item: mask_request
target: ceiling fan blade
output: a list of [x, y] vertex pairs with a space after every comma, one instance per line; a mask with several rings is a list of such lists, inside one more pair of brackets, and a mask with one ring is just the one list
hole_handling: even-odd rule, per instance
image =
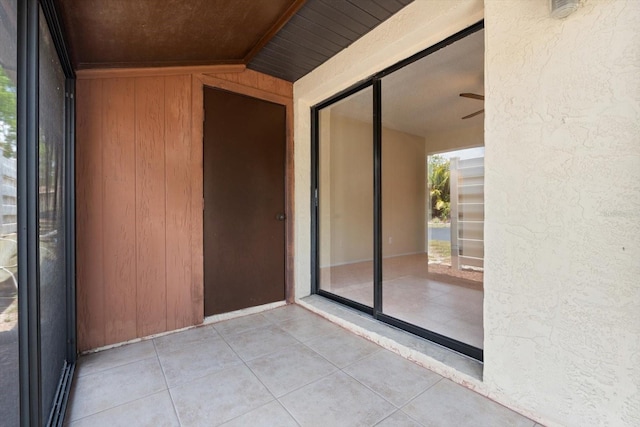
[[466, 119], [471, 118], [480, 114], [484, 112], [484, 109], [478, 111], [463, 117], [462, 118], [462, 119]]
[[485, 98], [484, 95], [482, 95], [471, 93], [462, 93], [461, 92], [460, 97], [464, 97], [474, 99], [480, 100], [484, 101]]

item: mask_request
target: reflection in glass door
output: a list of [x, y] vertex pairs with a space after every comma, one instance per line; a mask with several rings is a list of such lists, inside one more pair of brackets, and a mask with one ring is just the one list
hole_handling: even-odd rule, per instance
[[369, 307], [373, 305], [373, 151], [372, 88], [369, 87], [319, 111], [318, 160], [318, 280], [320, 289]]

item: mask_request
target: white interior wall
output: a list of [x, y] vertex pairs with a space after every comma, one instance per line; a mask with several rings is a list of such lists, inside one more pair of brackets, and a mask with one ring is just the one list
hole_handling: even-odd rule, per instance
[[421, 253], [425, 253], [425, 240], [427, 191], [426, 180], [426, 160], [424, 138], [395, 130], [382, 127], [382, 257], [390, 257]]
[[[320, 267], [334, 266], [371, 260], [373, 255], [373, 129], [371, 122], [366, 122], [339, 115], [327, 108], [320, 112], [320, 135], [319, 212], [320, 218], [319, 243]], [[383, 169], [383, 253], [385, 257], [419, 253], [424, 253], [426, 190], [425, 175], [426, 164], [424, 138], [391, 129], [382, 128]]]
[[[340, 265], [371, 260], [373, 255], [373, 208], [373, 173], [372, 169], [373, 155], [373, 124], [341, 116], [331, 111], [329, 138], [322, 139], [325, 134], [321, 132], [320, 155], [326, 162], [320, 166], [320, 205], [321, 217], [326, 221], [320, 223], [320, 243], [321, 267]], [[326, 195], [323, 188], [329, 189], [329, 197], [325, 199]], [[328, 122], [323, 119], [320, 128]], [[329, 200], [329, 207], [324, 204], [325, 200]], [[324, 153], [327, 148], [330, 155]]]
[[563, 21], [550, 18], [548, 0], [509, 2], [498, 0], [418, 0], [294, 85], [296, 152], [296, 290], [298, 299], [310, 293], [310, 230], [309, 190], [310, 168], [310, 107], [373, 73], [431, 45], [485, 17], [486, 31], [485, 76], [486, 99], [485, 136], [485, 345], [484, 383], [468, 385], [550, 425], [640, 425], [640, 243], [640, 2], [633, 0], [582, 0], [580, 9]]
[[475, 127], [471, 127], [454, 129], [449, 129], [445, 131], [435, 132], [430, 133], [425, 136], [427, 154], [435, 154], [444, 152], [469, 148], [479, 147], [484, 145], [484, 126], [481, 118], [477, 118], [481, 125]]

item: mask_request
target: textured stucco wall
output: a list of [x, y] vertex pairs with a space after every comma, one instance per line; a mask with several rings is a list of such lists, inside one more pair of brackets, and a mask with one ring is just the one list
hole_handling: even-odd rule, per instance
[[485, 358], [484, 381], [488, 387], [503, 393], [547, 419], [571, 426], [640, 425], [640, 2], [636, 0], [584, 0], [577, 11], [564, 20], [550, 20], [547, 1], [508, 2], [491, 0], [485, 2], [486, 45], [485, 194]]
[[375, 72], [433, 44], [485, 17], [486, 30], [485, 201], [485, 349], [484, 384], [462, 380], [469, 386], [549, 425], [586, 426], [640, 426], [640, 237], [640, 0], [583, 0], [580, 9], [564, 20], [550, 19], [548, 0], [486, 1], [417, 0], [387, 22], [294, 85], [296, 152], [296, 270], [297, 298], [309, 293], [310, 216], [309, 211], [310, 132], [309, 107]]

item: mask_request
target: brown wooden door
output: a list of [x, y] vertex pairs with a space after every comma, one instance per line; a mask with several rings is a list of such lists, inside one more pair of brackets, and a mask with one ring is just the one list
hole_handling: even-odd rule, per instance
[[204, 274], [205, 316], [222, 313], [272, 302], [285, 300], [285, 227], [284, 216], [286, 118], [285, 106], [222, 90], [204, 87], [205, 116], [203, 149], [204, 171]]

